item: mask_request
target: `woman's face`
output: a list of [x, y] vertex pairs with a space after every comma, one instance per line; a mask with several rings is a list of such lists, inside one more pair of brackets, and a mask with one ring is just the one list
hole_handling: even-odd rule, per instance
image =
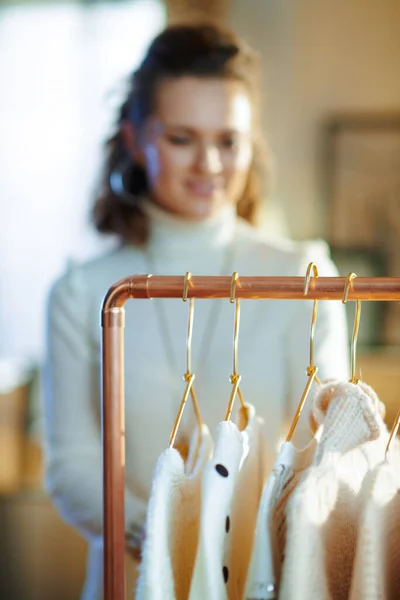
[[188, 219], [199, 220], [212, 216], [227, 204], [236, 204], [242, 197], [247, 181], [253, 153], [252, 128], [252, 104], [244, 85], [234, 80], [190, 76], [162, 81], [157, 93], [155, 113], [148, 119], [138, 140], [139, 153], [146, 169], [151, 196], [156, 203], [165, 209]]

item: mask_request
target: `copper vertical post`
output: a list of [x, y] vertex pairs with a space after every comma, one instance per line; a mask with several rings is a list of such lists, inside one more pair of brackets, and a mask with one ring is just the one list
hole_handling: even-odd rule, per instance
[[[105, 598], [111, 600], [123, 600], [125, 596], [125, 563], [124, 488], [125, 446], [124, 391], [124, 339], [123, 335], [124, 325], [124, 308], [114, 308], [103, 314], [103, 451], [104, 487], [103, 495], [104, 509], [104, 562], [107, 567], [104, 572]], [[112, 490], [112, 494], [106, 492]]]
[[125, 600], [125, 524], [124, 511], [125, 463], [125, 426], [124, 403], [124, 339], [125, 311], [122, 304], [132, 295], [129, 282], [124, 281], [117, 284], [110, 289], [103, 303], [102, 318], [103, 335], [102, 340], [102, 430], [103, 456], [103, 489], [104, 573], [104, 600]]

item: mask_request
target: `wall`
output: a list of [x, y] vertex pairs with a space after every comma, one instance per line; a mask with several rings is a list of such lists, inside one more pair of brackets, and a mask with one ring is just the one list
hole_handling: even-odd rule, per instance
[[264, 63], [264, 120], [278, 167], [275, 198], [286, 212], [290, 231], [297, 239], [324, 235], [325, 228], [319, 171], [321, 162], [320, 147], [320, 125], [333, 111], [373, 111], [400, 110], [400, 2], [395, 0], [255, 0], [231, 0], [230, 24], [252, 44], [262, 55]]
[[62, 522], [48, 499], [40, 492], [27, 491], [14, 496], [0, 498], [0, 522], [2, 541], [2, 550], [0, 554], [0, 599], [5, 600], [77, 600], [82, 589], [85, 575], [86, 551], [86, 544], [76, 532]]

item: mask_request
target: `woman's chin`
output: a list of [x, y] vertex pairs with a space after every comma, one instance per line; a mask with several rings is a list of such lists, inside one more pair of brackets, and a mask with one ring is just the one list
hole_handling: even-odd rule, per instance
[[203, 220], [211, 217], [219, 213], [226, 204], [219, 199], [216, 199], [211, 197], [207, 198], [203, 197], [201, 198], [191, 199], [187, 206], [189, 210], [188, 211], [188, 217], [194, 220]]
[[153, 201], [166, 211], [176, 215], [178, 217], [192, 221], [201, 221], [211, 218], [219, 213], [227, 204], [225, 198], [217, 198], [212, 196], [206, 197], [195, 197], [191, 195], [186, 195], [180, 202], [170, 203], [162, 202], [158, 199], [154, 199]]

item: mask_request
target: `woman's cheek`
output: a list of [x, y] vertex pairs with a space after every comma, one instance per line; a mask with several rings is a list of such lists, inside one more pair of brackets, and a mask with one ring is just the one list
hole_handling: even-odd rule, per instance
[[249, 168], [253, 157], [253, 150], [251, 145], [249, 144], [239, 150], [236, 159], [236, 168], [239, 170], [245, 170]]
[[193, 156], [193, 149], [188, 146], [174, 146], [165, 141], [160, 142], [159, 151], [163, 170], [169, 170], [187, 168], [192, 164]]

